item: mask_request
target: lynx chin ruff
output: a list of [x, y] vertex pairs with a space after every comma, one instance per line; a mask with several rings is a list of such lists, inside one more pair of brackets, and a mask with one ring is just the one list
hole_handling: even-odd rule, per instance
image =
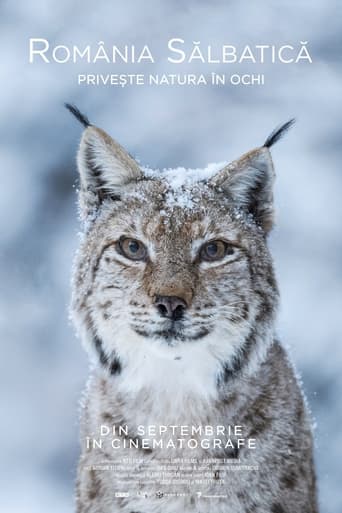
[[[317, 513], [311, 427], [303, 396], [286, 353], [275, 337], [274, 322], [278, 300], [278, 291], [267, 241], [273, 222], [273, 165], [269, 149], [291, 125], [291, 121], [272, 133], [263, 145], [222, 168], [212, 166], [202, 171], [180, 170], [158, 172], [143, 168], [116, 142], [102, 130], [94, 126], [73, 105], [66, 106], [85, 127], [78, 154], [80, 180], [79, 201], [84, 230], [76, 260], [73, 282], [72, 317], [92, 363], [91, 375], [82, 405], [81, 442], [82, 451], [78, 471], [76, 499], [76, 513], [224, 513]], [[166, 484], [136, 479], [145, 472], [159, 471], [166, 458], [179, 458], [210, 462], [205, 479], [199, 484], [192, 480]], [[109, 465], [128, 457], [131, 472], [119, 488]], [[151, 426], [184, 428], [181, 437], [177, 430], [173, 439], [184, 438], [184, 447], [169, 447], [170, 431], [150, 430]], [[94, 447], [88, 440], [99, 439], [101, 425], [116, 435], [104, 438], [102, 448]], [[255, 448], [238, 444], [236, 426], [241, 426], [245, 440], [254, 440]], [[197, 427], [210, 428], [206, 446]], [[230, 461], [231, 469], [220, 466], [224, 459]], [[196, 447], [187, 445], [191, 437]], [[140, 433], [143, 427], [146, 431], [143, 440]], [[113, 438], [117, 448], [110, 446]]]

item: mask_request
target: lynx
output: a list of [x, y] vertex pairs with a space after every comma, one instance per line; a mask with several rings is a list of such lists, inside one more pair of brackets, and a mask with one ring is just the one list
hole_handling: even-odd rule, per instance
[[[80, 214], [84, 228], [73, 279], [72, 316], [78, 333], [90, 356], [91, 374], [82, 404], [81, 435], [81, 455], [78, 470], [76, 498], [76, 513], [318, 513], [310, 418], [291, 363], [276, 336], [274, 324], [278, 301], [278, 291], [267, 241], [274, 222], [273, 190], [274, 174], [270, 148], [293, 123], [289, 121], [269, 136], [264, 144], [221, 168], [212, 165], [201, 171], [171, 170], [157, 171], [142, 167], [123, 148], [101, 129], [94, 126], [72, 105], [66, 106], [85, 127], [78, 152]], [[190, 473], [180, 475], [182, 465], [190, 465]], [[205, 469], [200, 477], [195, 472]]]

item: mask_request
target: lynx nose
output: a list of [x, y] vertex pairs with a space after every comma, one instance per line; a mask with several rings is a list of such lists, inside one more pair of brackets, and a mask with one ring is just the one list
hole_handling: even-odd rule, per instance
[[186, 310], [187, 306], [186, 302], [182, 298], [175, 296], [156, 296], [155, 301], [155, 305], [160, 315], [167, 318], [174, 320], [178, 320], [182, 318], [185, 310]]

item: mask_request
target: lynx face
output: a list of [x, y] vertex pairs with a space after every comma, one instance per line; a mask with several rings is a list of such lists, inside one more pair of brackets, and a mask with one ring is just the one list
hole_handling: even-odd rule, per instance
[[266, 268], [270, 266], [263, 236], [255, 225], [241, 221], [227, 203], [222, 195], [213, 193], [204, 186], [188, 191], [187, 196], [198, 201], [190, 208], [174, 205], [168, 207], [169, 193], [177, 202], [177, 192], [174, 196], [163, 181], [150, 180], [146, 183], [142, 182], [131, 189], [129, 194], [116, 203], [106, 205], [103, 215], [97, 219], [90, 233], [97, 232], [97, 258], [93, 273], [91, 308], [97, 332], [116, 333], [121, 325], [142, 336], [170, 345], [198, 342], [219, 327], [227, 329], [227, 336], [237, 330], [247, 332], [262, 302], [258, 286], [254, 284], [250, 261], [258, 258]]
[[272, 142], [245, 155], [240, 159], [216, 172], [208, 170], [204, 178], [189, 172], [182, 177], [175, 172], [154, 172], [142, 169], [122, 148], [100, 129], [89, 125], [84, 132], [78, 156], [81, 184], [80, 196], [81, 214], [87, 225], [76, 263], [73, 299], [73, 315], [78, 327], [96, 353], [98, 360], [113, 373], [121, 371], [121, 363], [138, 351], [154, 351], [163, 356], [176, 358], [185, 352], [197, 351], [196, 346], [225, 363], [227, 371], [236, 366], [249, 350], [256, 331], [266, 329], [272, 322], [277, 301], [277, 290], [266, 240], [273, 221], [272, 189], [274, 174], [268, 147]]

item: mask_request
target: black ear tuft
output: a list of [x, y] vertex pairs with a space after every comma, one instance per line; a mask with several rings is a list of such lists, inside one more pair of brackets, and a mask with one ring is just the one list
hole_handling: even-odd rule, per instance
[[88, 118], [83, 114], [82, 114], [76, 106], [68, 103], [65, 103], [64, 105], [76, 118], [83, 126], [87, 128], [87, 127], [91, 126], [91, 124]]
[[292, 119], [290, 120], [274, 130], [272, 132], [267, 138], [263, 146], [267, 148], [269, 148], [281, 139], [286, 132], [294, 125], [296, 119]]

